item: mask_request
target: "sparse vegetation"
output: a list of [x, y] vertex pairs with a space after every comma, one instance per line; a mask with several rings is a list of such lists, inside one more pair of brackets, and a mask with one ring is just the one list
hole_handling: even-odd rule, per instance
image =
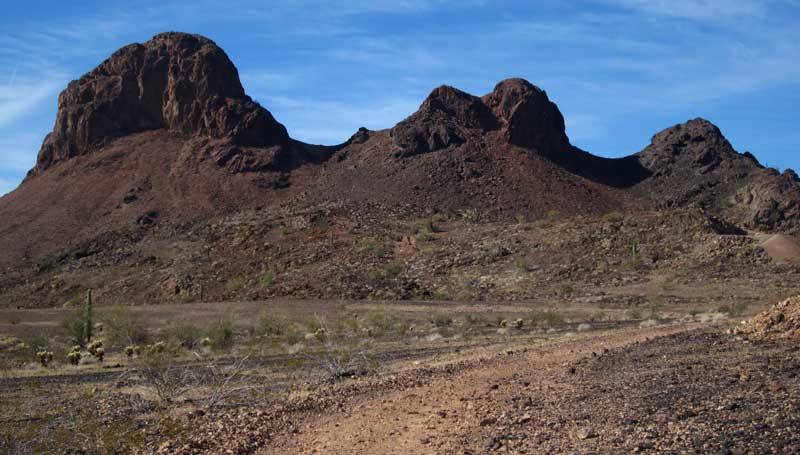
[[569, 295], [573, 293], [575, 289], [574, 282], [570, 279], [564, 279], [566, 280], [562, 280], [559, 284], [559, 290], [562, 295]]
[[207, 330], [207, 336], [211, 342], [211, 347], [218, 350], [222, 350], [229, 349], [234, 343], [234, 325], [231, 317], [223, 317], [209, 326]]
[[548, 310], [541, 311], [535, 312], [529, 315], [530, 320], [533, 325], [550, 327], [565, 323], [564, 322], [564, 316], [560, 313], [556, 311]]
[[602, 219], [606, 222], [611, 223], [618, 223], [623, 222], [625, 218], [624, 214], [618, 211], [613, 211], [607, 213], [603, 215]]
[[144, 344], [148, 341], [148, 333], [143, 320], [132, 312], [129, 307], [122, 305], [115, 305], [101, 313], [101, 320], [103, 324], [103, 335], [105, 340], [112, 346], [120, 346]]
[[202, 337], [202, 330], [193, 324], [188, 322], [178, 322], [171, 327], [167, 336], [180, 346], [186, 349], [191, 349], [198, 345], [199, 342]]
[[273, 285], [276, 277], [275, 272], [270, 270], [264, 272], [259, 276], [258, 281], [259, 285], [263, 288], [267, 288]]
[[236, 277], [238, 278], [233, 278], [229, 280], [225, 285], [226, 290], [231, 291], [235, 291], [241, 289], [245, 287], [246, 283], [245, 279], [240, 277]]

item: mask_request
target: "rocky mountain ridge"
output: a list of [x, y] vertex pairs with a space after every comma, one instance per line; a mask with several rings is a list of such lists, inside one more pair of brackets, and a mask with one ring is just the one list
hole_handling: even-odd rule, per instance
[[0, 265], [15, 276], [23, 267], [32, 276], [79, 246], [109, 236], [146, 235], [156, 225], [178, 234], [181, 226], [208, 222], [253, 210], [309, 213], [332, 210], [360, 225], [385, 218], [411, 220], [437, 213], [489, 222], [546, 220], [556, 213], [561, 217], [598, 217], [612, 211], [634, 214], [691, 208], [740, 229], [758, 230], [795, 235], [800, 233], [800, 181], [793, 171], [778, 172], [760, 165], [751, 153], [739, 154], [711, 122], [698, 118], [660, 131], [643, 151], [620, 159], [601, 158], [571, 145], [562, 115], [545, 91], [522, 79], [501, 80], [490, 93], [480, 98], [446, 85], [434, 89], [417, 111], [391, 128], [375, 131], [360, 129], [348, 141], [336, 146], [311, 145], [294, 140], [270, 112], [247, 96], [232, 61], [214, 42], [202, 36], [171, 32], [157, 35], [145, 43], [127, 45], [62, 91], [53, 132], [45, 138], [36, 163], [21, 187], [0, 199], [0, 246], [7, 252]]

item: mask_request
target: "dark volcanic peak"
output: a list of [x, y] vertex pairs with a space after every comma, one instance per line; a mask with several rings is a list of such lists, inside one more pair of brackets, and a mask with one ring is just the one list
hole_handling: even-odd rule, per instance
[[117, 137], [148, 130], [167, 129], [194, 136], [228, 139], [233, 145], [265, 147], [288, 143], [286, 129], [274, 119], [271, 114], [245, 95], [236, 69], [223, 50], [207, 38], [198, 35], [170, 32], [157, 35], [143, 44], [131, 44], [120, 49], [95, 69], [69, 84], [59, 97], [57, 118], [53, 132], [46, 137], [31, 175], [38, 174], [59, 161], [96, 150]]
[[492, 112], [479, 98], [449, 86], [440, 86], [432, 91], [416, 112], [396, 125], [391, 131], [393, 141], [397, 148], [395, 156], [409, 156], [427, 153], [463, 143], [469, 138], [498, 127], [498, 123]]
[[702, 172], [707, 172], [719, 165], [726, 159], [737, 159], [744, 156], [738, 154], [716, 126], [706, 119], [697, 118], [684, 123], [668, 128], [654, 135], [649, 146], [639, 154], [643, 163], [648, 167], [656, 168], [666, 166], [671, 166], [677, 163], [683, 166], [698, 169]]
[[483, 102], [489, 106], [503, 125], [503, 131], [506, 138], [512, 144], [532, 149], [541, 155], [558, 160], [563, 158], [562, 154], [569, 151], [570, 147], [569, 140], [565, 132], [565, 126], [563, 117], [556, 105], [549, 100], [545, 91], [520, 78], [505, 79], [497, 84], [492, 93], [483, 97]]
[[489, 95], [479, 98], [449, 86], [435, 88], [417, 111], [392, 129], [394, 144], [398, 147], [395, 156], [410, 156], [429, 152], [464, 143], [471, 137], [476, 137], [493, 130], [501, 130], [503, 141], [529, 149], [543, 156], [562, 162], [564, 153], [571, 149], [565, 130], [564, 119], [556, 105], [551, 102], [544, 91], [522, 79], [514, 78], [501, 81]]

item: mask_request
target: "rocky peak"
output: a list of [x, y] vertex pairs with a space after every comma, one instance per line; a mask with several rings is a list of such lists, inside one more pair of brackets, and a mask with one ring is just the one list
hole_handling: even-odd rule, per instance
[[392, 131], [398, 155], [406, 156], [438, 150], [465, 142], [469, 137], [494, 130], [501, 130], [503, 138], [510, 143], [530, 149], [539, 154], [561, 162], [571, 147], [565, 132], [564, 119], [555, 104], [550, 101], [544, 91], [522, 79], [508, 79], [498, 83], [493, 92], [481, 98], [476, 97], [449, 86], [442, 86], [433, 90], [417, 112], [398, 124]]
[[481, 99], [449, 86], [443, 85], [433, 90], [417, 111], [394, 127], [391, 132], [396, 149], [393, 153], [397, 156], [408, 156], [426, 153], [462, 143], [473, 134], [479, 134], [497, 127], [497, 121], [490, 110], [482, 103]]
[[231, 145], [265, 147], [287, 144], [289, 140], [286, 130], [270, 113], [245, 95], [236, 68], [222, 49], [209, 39], [202, 36], [173, 32], [159, 34], [143, 44], [131, 44], [120, 49], [96, 68], [70, 84], [59, 96], [57, 117], [53, 131], [45, 138], [35, 167], [28, 176], [35, 175], [63, 160], [94, 151], [115, 138], [133, 133], [157, 129], [169, 129], [193, 136], [226, 139]]
[[[654, 135], [649, 146], [639, 154], [644, 165], [651, 169], [678, 164], [687, 168], [695, 169], [700, 173], [707, 173], [719, 166], [726, 158], [746, 157], [737, 153], [721, 132], [719, 128], [706, 119], [698, 118], [666, 129]], [[749, 162], [754, 161], [748, 157]]]
[[534, 149], [537, 153], [558, 160], [564, 158], [563, 154], [569, 151], [570, 147], [568, 138], [565, 132], [565, 126], [563, 117], [556, 105], [549, 100], [546, 92], [523, 79], [517, 78], [511, 78], [499, 82], [491, 93], [483, 97], [483, 101], [493, 112], [502, 124], [502, 130], [506, 138], [510, 143], [523, 147]]

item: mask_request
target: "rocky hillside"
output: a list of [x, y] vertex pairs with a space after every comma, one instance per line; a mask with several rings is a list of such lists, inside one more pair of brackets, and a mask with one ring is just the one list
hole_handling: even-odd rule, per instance
[[[614, 210], [635, 217], [690, 208], [741, 234], [742, 228], [793, 234], [800, 232], [800, 180], [791, 169], [782, 174], [760, 165], [752, 155], [737, 153], [715, 125], [699, 118], [658, 133], [644, 151], [621, 159], [601, 158], [572, 146], [566, 134], [562, 114], [543, 90], [522, 79], [501, 80], [491, 93], [479, 98], [448, 86], [435, 88], [417, 111], [390, 129], [375, 131], [361, 129], [340, 146], [317, 146], [296, 141], [268, 111], [246, 95], [235, 67], [222, 49], [205, 37], [180, 33], [162, 33], [144, 43], [127, 45], [62, 91], [53, 132], [45, 138], [36, 164], [20, 188], [0, 199], [0, 246], [6, 254], [0, 257], [0, 295], [33, 300], [37, 292], [24, 290], [31, 283], [75, 267], [89, 256], [108, 255], [97, 267], [106, 272], [133, 257], [150, 257], [143, 245], [199, 236], [195, 229], [227, 235], [218, 225], [255, 212], [265, 223], [298, 217], [315, 226], [314, 235], [334, 235], [336, 229], [378, 228], [387, 219], [413, 225], [415, 219], [440, 213], [451, 219], [498, 223], [597, 218]], [[225, 240], [203, 235], [199, 252]], [[82, 284], [75, 282], [61, 287], [48, 302]], [[335, 213], [335, 222], [320, 222], [314, 213]], [[182, 266], [191, 269], [198, 259], [189, 257]], [[297, 245], [309, 240], [299, 231]], [[120, 260], [119, 251], [134, 255]], [[266, 237], [247, 240], [269, 243]]]

